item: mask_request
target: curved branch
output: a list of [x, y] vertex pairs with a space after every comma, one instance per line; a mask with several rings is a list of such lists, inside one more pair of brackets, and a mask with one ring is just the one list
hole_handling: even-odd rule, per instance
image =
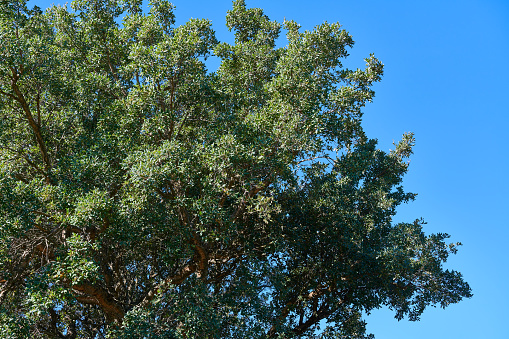
[[103, 289], [102, 288], [87, 284], [79, 284], [77, 285], [73, 285], [72, 288], [76, 294], [75, 297], [79, 302], [86, 304], [96, 304], [102, 309], [105, 314], [107, 321], [115, 323], [119, 325], [121, 324], [124, 316], [124, 311], [113, 299], [108, 292]]

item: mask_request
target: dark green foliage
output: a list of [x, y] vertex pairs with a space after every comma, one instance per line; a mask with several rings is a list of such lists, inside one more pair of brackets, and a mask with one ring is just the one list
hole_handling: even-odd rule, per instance
[[[7, 338], [302, 338], [316, 335], [319, 322], [326, 318], [328, 327], [318, 335], [323, 338], [369, 338], [361, 314], [386, 305], [396, 311], [396, 317], [417, 320], [427, 306], [446, 306], [472, 294], [458, 272], [445, 270], [442, 265], [457, 246], [446, 244], [447, 234], [424, 235], [421, 221], [393, 225], [396, 207], [415, 198], [400, 186], [415, 139], [408, 133], [389, 154], [376, 148], [376, 141], [366, 137], [361, 127], [362, 107], [375, 96], [370, 86], [381, 79], [383, 66], [373, 55], [366, 59], [366, 69], [348, 70], [340, 64], [354, 40], [337, 24], [323, 24], [303, 33], [295, 22], [274, 23], [259, 9], [247, 9], [243, 0], [235, 1], [226, 22], [235, 35], [235, 45], [217, 42], [209, 20], [194, 20], [175, 28], [173, 6], [165, 0], [152, 0], [149, 14], [143, 14], [140, 0], [75, 0], [71, 8], [28, 9], [24, 0], [9, 0], [0, 2], [0, 337]], [[203, 59], [213, 54], [223, 60], [217, 72], [208, 72]], [[282, 30], [287, 32], [288, 46], [274, 47]]]

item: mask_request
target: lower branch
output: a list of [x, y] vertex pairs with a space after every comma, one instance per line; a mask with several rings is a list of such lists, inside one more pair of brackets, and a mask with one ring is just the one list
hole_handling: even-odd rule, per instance
[[99, 306], [105, 314], [107, 322], [111, 322], [121, 325], [124, 315], [124, 310], [112, 300], [111, 296], [104, 290], [102, 288], [87, 284], [79, 284], [77, 285], [73, 285], [72, 288], [74, 290], [76, 299], [80, 302], [87, 304], [95, 304]]

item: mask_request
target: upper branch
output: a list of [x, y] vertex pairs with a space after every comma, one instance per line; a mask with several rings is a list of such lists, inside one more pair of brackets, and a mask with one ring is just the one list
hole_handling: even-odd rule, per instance
[[[41, 127], [39, 123], [35, 120], [30, 108], [23, 94], [16, 83], [19, 79], [19, 74], [13, 70], [12, 75], [11, 87], [16, 95], [14, 99], [19, 102], [25, 114], [25, 116], [35, 136], [44, 164], [46, 174], [48, 173], [51, 167], [51, 163], [48, 154], [45, 143], [42, 136]], [[49, 185], [51, 182], [49, 176], [45, 175], [46, 181]]]

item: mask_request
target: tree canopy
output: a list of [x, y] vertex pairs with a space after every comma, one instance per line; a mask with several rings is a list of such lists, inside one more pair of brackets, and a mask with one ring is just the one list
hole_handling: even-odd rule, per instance
[[[470, 288], [459, 272], [445, 269], [443, 264], [459, 244], [447, 244], [448, 234], [424, 234], [422, 219], [407, 223], [392, 222], [397, 206], [415, 198], [401, 187], [414, 141], [413, 134], [405, 134], [389, 153], [378, 149], [376, 139], [367, 138], [361, 126], [363, 106], [373, 98], [372, 83], [380, 81], [384, 65], [371, 54], [364, 69], [350, 70], [341, 64], [354, 40], [338, 23], [324, 23], [304, 32], [294, 21], [273, 22], [258, 8], [247, 8], [243, 0], [235, 1], [225, 20], [235, 36], [234, 45], [218, 41], [208, 20], [194, 19], [176, 28], [173, 5], [165, 0], [151, 0], [148, 12], [143, 12], [141, 0], [74, 0], [69, 7], [29, 8], [25, 0], [8, 0], [0, 2], [0, 337], [5, 338], [308, 338], [369, 338], [362, 315], [380, 307], [390, 307], [398, 319], [417, 320], [427, 306], [446, 306], [471, 296]], [[216, 56], [222, 61], [216, 72], [207, 71], [206, 58]], [[284, 31], [288, 45], [278, 49], [276, 41]]]

